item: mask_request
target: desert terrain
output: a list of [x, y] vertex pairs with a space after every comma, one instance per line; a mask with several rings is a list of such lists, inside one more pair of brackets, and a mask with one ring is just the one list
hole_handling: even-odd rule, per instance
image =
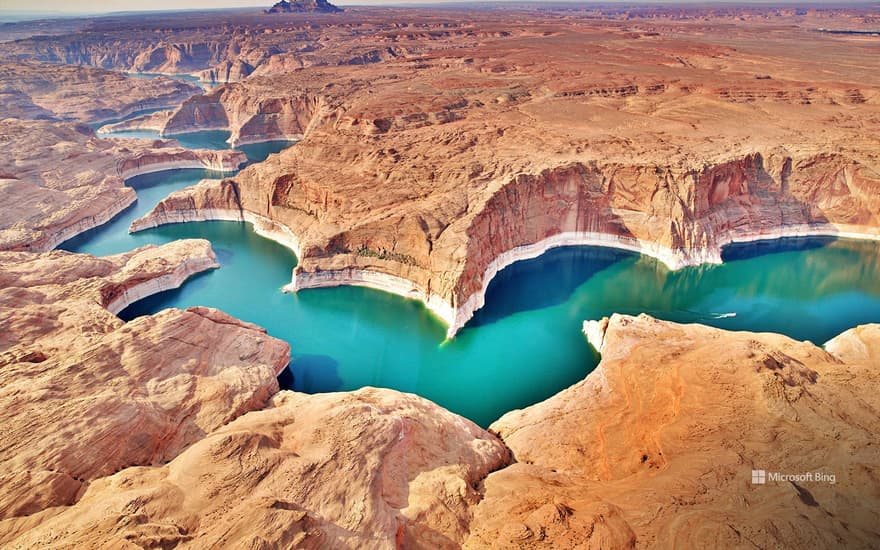
[[[116, 314], [135, 301], [185, 284], [186, 279], [220, 265], [209, 241], [183, 240], [102, 257], [55, 250], [61, 243], [107, 222], [138, 199], [127, 178], [181, 167], [233, 172], [248, 161], [240, 150], [185, 149], [174, 136], [201, 130], [228, 130], [232, 146], [287, 138], [297, 144], [239, 171], [172, 193], [131, 226], [131, 232], [182, 221], [245, 220], [297, 253], [288, 292], [338, 285], [364, 285], [419, 300], [445, 322], [452, 339], [484, 303], [488, 284], [503, 267], [562, 245], [605, 245], [652, 255], [672, 268], [719, 262], [725, 244], [800, 234], [880, 240], [880, 39], [877, 7], [640, 7], [546, 6], [328, 9], [321, 0], [263, 10], [116, 15], [88, 20], [0, 25], [0, 311], [0, 546], [11, 548], [748, 548], [872, 548], [880, 544], [880, 324], [856, 326], [824, 344], [627, 315], [585, 320], [584, 333], [602, 360], [584, 380], [544, 401], [506, 414], [485, 429], [417, 395], [379, 388], [312, 395], [280, 389], [276, 378], [290, 363], [290, 345], [212, 307], [169, 309], [124, 322]], [[824, 482], [753, 482], [752, 470], [808, 473]], [[157, 139], [119, 138], [98, 129], [156, 130]]]

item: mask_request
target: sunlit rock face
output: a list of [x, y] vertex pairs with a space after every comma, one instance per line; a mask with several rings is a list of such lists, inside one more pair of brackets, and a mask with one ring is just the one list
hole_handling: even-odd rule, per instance
[[100, 139], [88, 126], [42, 120], [24, 120], [8, 118], [0, 121], [0, 144], [16, 163], [0, 167], [0, 189], [7, 207], [0, 209], [0, 249], [38, 252], [51, 250], [66, 240], [106, 222], [137, 200], [135, 191], [124, 183], [126, 179], [141, 174], [177, 168], [200, 168], [225, 171], [234, 170], [247, 159], [240, 151], [187, 150], [172, 141]]
[[[166, 122], [165, 134], [211, 128], [229, 129], [234, 143], [276, 138], [301, 139], [297, 146], [243, 172], [225, 185], [231, 202], [212, 203], [204, 188], [192, 190], [192, 201], [216, 210], [243, 209], [287, 227], [299, 240], [302, 254], [291, 288], [365, 283], [421, 299], [447, 322], [453, 336], [481, 305], [491, 276], [511, 262], [563, 244], [602, 244], [636, 250], [659, 258], [671, 267], [721, 262], [721, 248], [730, 242], [787, 235], [831, 234], [877, 238], [880, 213], [877, 133], [864, 132], [859, 124], [875, 125], [880, 107], [860, 90], [877, 90], [879, 82], [863, 70], [871, 63], [860, 43], [821, 39], [826, 51], [785, 49], [785, 40], [747, 44], [752, 29], [742, 28], [737, 49], [704, 34], [665, 41], [646, 29], [627, 32], [612, 24], [587, 27], [545, 20], [517, 30], [500, 32], [501, 24], [489, 15], [462, 39], [462, 59], [448, 53], [458, 28], [432, 34], [431, 41], [395, 32], [384, 55], [358, 68], [339, 63], [340, 47], [360, 51], [361, 40], [329, 24], [323, 34], [338, 41], [322, 65], [290, 67], [281, 53], [256, 68], [249, 78], [185, 102]], [[813, 55], [826, 55], [833, 75], [812, 86]], [[785, 74], [760, 55], [763, 50], [778, 52], [785, 60]], [[620, 50], [642, 51], [628, 62], [628, 72], [619, 71]], [[406, 54], [393, 49], [412, 42], [419, 44]], [[850, 82], [856, 72], [862, 80], [856, 90]], [[863, 69], [839, 64], [846, 57]]]
[[[771, 334], [754, 334], [617, 315], [596, 327], [603, 339], [601, 365], [581, 382], [542, 403], [503, 416], [487, 432], [419, 397], [380, 389], [313, 395], [281, 391], [261, 410], [248, 413], [207, 434], [165, 464], [128, 469], [92, 481], [85, 492], [71, 487], [75, 504], [0, 522], [4, 543], [26, 547], [51, 543], [116, 545], [124, 541], [149, 542], [159, 535], [168, 545], [327, 548], [429, 547], [434, 548], [615, 548], [744, 545], [798, 547], [811, 544], [871, 547], [880, 508], [873, 481], [879, 457], [874, 447], [878, 376], [875, 363], [852, 351], [828, 352], [814, 345]], [[876, 325], [868, 325], [834, 339], [877, 349]], [[800, 481], [773, 481], [776, 473], [802, 476]], [[765, 470], [764, 483], [752, 482], [752, 470]], [[147, 319], [152, 323], [180, 314], [171, 312]], [[61, 478], [53, 487], [66, 490]], [[845, 526], [834, 518], [848, 516]]]

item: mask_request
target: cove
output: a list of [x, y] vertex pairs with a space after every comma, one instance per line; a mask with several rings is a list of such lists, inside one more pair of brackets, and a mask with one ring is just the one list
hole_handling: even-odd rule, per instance
[[536, 403], [579, 381], [596, 366], [598, 358], [580, 331], [582, 322], [615, 313], [646, 314], [681, 322], [698, 322], [732, 330], [771, 331], [820, 343], [860, 323], [880, 321], [880, 251], [878, 243], [825, 239], [789, 239], [728, 247], [723, 265], [695, 267], [672, 272], [652, 258], [607, 248], [575, 247], [554, 249], [538, 258], [515, 263], [499, 273], [488, 288], [485, 305], [455, 339], [444, 343], [445, 327], [418, 302], [360, 287], [314, 289], [287, 296], [279, 289], [289, 281], [296, 258], [288, 249], [254, 234], [248, 223], [206, 222], [165, 226], [128, 236], [128, 225], [171, 191], [190, 185], [209, 174], [198, 170], [181, 170], [139, 176], [128, 181], [138, 192], [138, 202], [108, 224], [63, 244], [64, 249], [101, 255], [123, 252], [148, 243], [159, 244], [182, 238], [210, 239], [222, 268], [195, 277], [179, 288], [135, 303], [120, 314], [126, 320], [170, 307], [211, 306], [266, 328], [271, 335], [287, 340], [292, 346], [292, 389], [311, 393], [379, 386], [419, 394], [486, 427], [507, 411]]

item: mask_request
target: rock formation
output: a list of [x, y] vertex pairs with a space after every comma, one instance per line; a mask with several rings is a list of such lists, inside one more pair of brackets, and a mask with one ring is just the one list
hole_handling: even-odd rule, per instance
[[[693, 31], [689, 23], [641, 23], [634, 30], [611, 24], [587, 26], [543, 20], [520, 30], [502, 32], [489, 15], [470, 32], [483, 40], [451, 55], [445, 36], [422, 54], [383, 59], [355, 72], [345, 65], [317, 65], [270, 76], [255, 75], [186, 102], [166, 121], [165, 134], [211, 128], [230, 129], [234, 142], [303, 137], [298, 145], [214, 188], [201, 186], [159, 205], [142, 226], [193, 217], [191, 204], [216, 212], [246, 211], [284, 227], [297, 238], [300, 262], [289, 285], [292, 290], [342, 284], [364, 284], [422, 300], [447, 323], [452, 337], [483, 303], [485, 290], [495, 273], [509, 263], [563, 244], [599, 244], [635, 250], [658, 257], [672, 268], [721, 260], [721, 247], [730, 242], [787, 235], [831, 234], [877, 239], [880, 235], [880, 81], [867, 69], [871, 59], [859, 40], [823, 38], [796, 53], [783, 46], [792, 34], [750, 43], [748, 27], [733, 35], [691, 34], [673, 41], [659, 37], [660, 30]], [[817, 55], [829, 69], [820, 83], [812, 80]], [[395, 33], [376, 37], [398, 45], [403, 38]], [[784, 70], [766, 60], [767, 50], [777, 55]], [[620, 72], [621, 51], [628, 51], [627, 72]]]
[[[880, 498], [876, 490], [878, 409], [876, 364], [855, 353], [832, 354], [809, 344], [770, 334], [733, 333], [706, 327], [615, 315], [601, 327], [603, 361], [585, 380], [545, 402], [506, 415], [490, 427], [502, 440], [418, 397], [377, 389], [311, 396], [280, 391], [264, 410], [250, 412], [206, 435], [165, 465], [127, 469], [91, 482], [76, 504], [0, 523], [1, 541], [12, 548], [53, 545], [118, 545], [125, 541], [139, 545], [332, 548], [511, 548], [760, 547], [836, 546], [870, 548], [876, 541]], [[814, 472], [814, 481], [751, 483], [752, 468], [794, 474]], [[880, 350], [879, 329], [872, 325], [848, 332], [834, 340], [860, 341], [867, 350]]]
[[170, 109], [133, 117], [117, 122], [105, 124], [97, 129], [97, 134], [103, 134], [115, 132], [120, 132], [136, 130], [152, 130], [158, 133], [163, 129], [173, 112]]
[[[876, 362], [859, 353], [830, 353], [809, 344], [770, 334], [733, 333], [696, 325], [678, 325], [649, 318], [614, 315], [603, 327], [602, 362], [584, 381], [539, 404], [507, 414], [491, 426], [511, 449], [518, 463], [487, 477], [484, 498], [476, 509], [466, 548], [673, 547], [832, 547], [869, 548], [878, 541], [876, 469], [880, 463], [880, 451], [874, 442], [880, 423], [880, 402], [871, 389], [880, 380]], [[752, 484], [752, 469], [791, 474], [811, 473], [812, 479]], [[864, 348], [877, 350], [877, 326], [873, 325], [849, 331], [832, 341], [860, 339]]]
[[2, 116], [28, 119], [41, 119], [54, 118], [90, 123], [127, 116], [135, 112], [163, 107], [175, 107], [189, 97], [202, 91], [198, 86], [169, 78], [136, 79], [113, 71], [87, 67], [30, 62], [4, 62], [0, 59], [0, 96], [3, 100]]
[[128, 469], [92, 484], [79, 503], [53, 518], [43, 517], [38, 528], [13, 541], [11, 547], [55, 543], [115, 546], [125, 539], [141, 545], [161, 543], [199, 547], [391, 548], [395, 547], [456, 548], [467, 534], [471, 508], [479, 499], [478, 484], [487, 473], [506, 464], [509, 456], [505, 447], [493, 436], [421, 398], [387, 390], [365, 389], [350, 393], [310, 396], [283, 391], [275, 396], [267, 409], [246, 415], [205, 437], [164, 467]]
[[286, 0], [281, 0], [265, 11], [268, 14], [311, 12], [332, 13], [338, 13], [344, 11], [326, 0], [292, 0], [289, 2]]
[[[149, 246], [129, 253], [102, 258], [59, 252], [41, 254], [0, 252], [0, 424], [4, 435], [0, 448], [0, 520], [31, 522], [39, 512], [77, 501], [91, 481], [135, 465], [163, 464], [206, 434], [248, 411], [261, 408], [278, 389], [276, 375], [289, 361], [289, 345], [266, 335], [264, 330], [210, 309], [170, 310], [124, 323], [112, 313], [143, 297], [179, 286], [189, 276], [218, 266], [208, 241], [178, 241], [161, 247]], [[0, 544], [10, 531], [0, 526]]]
[[[92, 69], [61, 67], [41, 93], [39, 66], [24, 84], [1, 88], [0, 144], [8, 161], [0, 165], [0, 250], [0, 281], [0, 547], [425, 548], [876, 547], [880, 536], [877, 434], [880, 430], [880, 325], [857, 326], [820, 347], [776, 335], [736, 332], [618, 315], [584, 325], [603, 360], [586, 379], [542, 403], [506, 414], [486, 431], [420, 397], [379, 389], [317, 395], [280, 391], [275, 377], [289, 361], [290, 348], [258, 328], [211, 309], [168, 310], [124, 323], [113, 314], [139, 298], [179, 285], [190, 275], [218, 266], [207, 241], [182, 241], [104, 258], [44, 251], [117, 213], [136, 198], [122, 179], [146, 171], [185, 166], [231, 169], [244, 159], [240, 152], [184, 151], [172, 141], [99, 140], [90, 128], [57, 119], [85, 120], [132, 110], [138, 93], [104, 100], [94, 113], [85, 98], [90, 78], [116, 90], [132, 84]], [[170, 196], [131, 229], [201, 219], [241, 219], [295, 250], [300, 259], [290, 289], [361, 283], [420, 299], [447, 321], [453, 335], [479, 306], [491, 277], [507, 263], [562, 244], [598, 243], [640, 250], [675, 266], [718, 260], [721, 246], [734, 240], [820, 232], [877, 238], [880, 221], [880, 82], [871, 37], [813, 32], [818, 27], [868, 28], [880, 19], [871, 8], [610, 7], [442, 12], [355, 9], [330, 17], [267, 17], [262, 14], [115, 16], [3, 44], [3, 63], [63, 63], [126, 70], [195, 73], [233, 83], [186, 100], [171, 113], [143, 116], [126, 127], [154, 127], [168, 135], [193, 130], [228, 128], [236, 144], [290, 137], [301, 143], [228, 179], [207, 180]], [[158, 82], [148, 93], [175, 96], [174, 86]], [[823, 283], [846, 286], [845, 275]]]
[[14, 164], [0, 166], [0, 192], [9, 207], [0, 209], [0, 250], [47, 251], [78, 234], [106, 222], [136, 200], [136, 192], [123, 184], [124, 180], [139, 174], [175, 168], [200, 168], [231, 172], [247, 159], [241, 151], [190, 150], [181, 148], [173, 141], [99, 139], [89, 127], [41, 121], [29, 121], [7, 118], [0, 121], [0, 146], [9, 157], [16, 159]]
[[298, 140], [302, 138], [315, 112], [322, 107], [319, 101], [306, 96], [291, 95], [289, 91], [282, 91], [272, 86], [261, 86], [259, 93], [253, 93], [254, 89], [250, 87], [242, 89], [241, 85], [234, 84], [218, 88], [208, 94], [195, 96], [187, 100], [168, 117], [161, 129], [162, 135], [166, 136], [208, 129], [228, 129], [231, 133], [230, 142], [233, 146], [271, 140]]

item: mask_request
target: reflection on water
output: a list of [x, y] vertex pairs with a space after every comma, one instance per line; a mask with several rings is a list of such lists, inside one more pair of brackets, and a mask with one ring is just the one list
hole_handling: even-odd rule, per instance
[[[500, 271], [490, 284], [485, 297], [486, 306], [477, 311], [467, 326], [474, 327], [491, 323], [515, 313], [554, 306], [568, 301], [580, 286], [601, 271], [630, 256], [628, 252], [610, 248], [572, 247], [563, 249], [553, 249], [541, 257], [539, 261], [522, 261]], [[516, 283], [517, 280], [534, 282], [531, 288]]]
[[87, 253], [100, 256], [122, 253], [147, 244], [152, 244], [157, 241], [148, 233], [127, 234], [131, 222], [149, 213], [155, 205], [172, 192], [193, 185], [206, 178], [221, 178], [230, 173], [193, 169], [180, 169], [140, 175], [127, 179], [126, 184], [136, 189], [138, 197], [135, 203], [117, 215], [109, 222], [65, 241], [58, 248], [69, 251]]
[[829, 236], [812, 236], [810, 237], [796, 237], [748, 242], [744, 243], [735, 243], [725, 246], [722, 250], [722, 260], [726, 262], [753, 258], [764, 255], [785, 252], [810, 250], [824, 247], [834, 242], [837, 238]]

